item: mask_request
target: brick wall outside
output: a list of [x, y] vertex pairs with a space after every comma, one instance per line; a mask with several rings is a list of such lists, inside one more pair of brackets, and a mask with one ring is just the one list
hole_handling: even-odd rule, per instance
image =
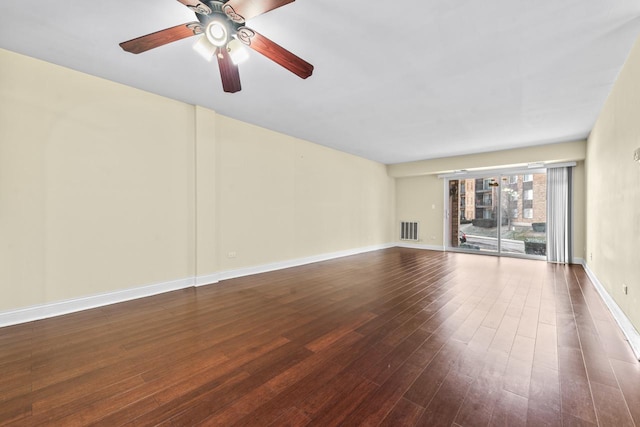
[[534, 199], [533, 206], [533, 218], [532, 222], [546, 222], [546, 184], [547, 186], [546, 178], [546, 174], [535, 174], [533, 178], [533, 195]]
[[[512, 184], [508, 184], [507, 181], [502, 181], [500, 189], [508, 186], [518, 193], [518, 197], [517, 202], [511, 207], [517, 207], [518, 214], [516, 218], [511, 218], [512, 223], [525, 225], [537, 222], [546, 222], [546, 174], [534, 174], [532, 181], [524, 182], [524, 175], [520, 174], [517, 177], [517, 183]], [[468, 179], [457, 181], [450, 181], [451, 185], [455, 185], [458, 190], [459, 185], [464, 185], [464, 213], [465, 219], [471, 220], [476, 218], [476, 204], [482, 200], [483, 194], [480, 193], [476, 194], [476, 183], [475, 179]], [[458, 246], [458, 237], [461, 202], [461, 196], [459, 191], [457, 191], [455, 196], [451, 196], [451, 240], [454, 246]], [[533, 190], [533, 201], [525, 201], [524, 196], [527, 189]], [[533, 211], [533, 218], [524, 218], [524, 208], [530, 207]], [[494, 207], [497, 202], [497, 195], [498, 187], [492, 189], [492, 203]]]
[[451, 216], [450, 214], [451, 222], [451, 246], [457, 247], [459, 242], [458, 238], [459, 228], [459, 209], [460, 203], [459, 182], [452, 180], [450, 183], [450, 195], [449, 199]]

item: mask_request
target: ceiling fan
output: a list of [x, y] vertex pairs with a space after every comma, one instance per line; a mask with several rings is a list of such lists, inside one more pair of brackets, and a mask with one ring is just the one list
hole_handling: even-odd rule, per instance
[[120, 45], [125, 51], [137, 54], [176, 41], [192, 36], [203, 34], [194, 48], [210, 60], [215, 54], [219, 67], [224, 92], [233, 93], [242, 90], [237, 65], [246, 55], [243, 44], [265, 56], [303, 79], [311, 75], [315, 67], [257, 32], [245, 26], [245, 21], [294, 1], [293, 0], [177, 0], [195, 13], [198, 20], [179, 25], [120, 43]]

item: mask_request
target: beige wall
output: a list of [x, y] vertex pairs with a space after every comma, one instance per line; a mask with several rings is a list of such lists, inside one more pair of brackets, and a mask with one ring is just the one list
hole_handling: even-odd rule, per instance
[[[414, 177], [400, 178], [396, 179], [396, 216], [399, 221], [415, 221], [419, 222], [418, 233], [418, 244], [425, 245], [443, 247], [444, 197], [443, 180], [434, 175], [423, 175]], [[394, 238], [399, 239], [399, 224]]]
[[171, 100], [6, 51], [0, 50], [0, 245], [0, 312], [41, 304], [211, 274], [221, 271], [388, 243], [392, 240], [394, 193], [393, 179], [388, 177], [385, 166], [217, 115], [212, 111]]
[[[420, 221], [420, 244], [443, 246], [443, 182], [436, 173], [465, 168], [501, 167], [537, 161], [579, 161], [575, 174], [575, 256], [584, 257], [584, 173], [585, 141], [386, 166], [218, 115], [214, 111], [177, 102], [0, 49], [0, 193], [0, 311], [24, 307], [220, 272], [397, 241], [399, 220]], [[593, 178], [600, 165], [591, 165], [589, 179]], [[602, 244], [589, 240], [590, 248]], [[594, 260], [603, 255], [594, 251]]]
[[12, 53], [0, 50], [0, 206], [0, 310], [23, 307], [183, 278], [193, 275], [193, 188], [193, 107]]
[[460, 169], [483, 168], [500, 168], [512, 166], [522, 166], [534, 161], [576, 161], [577, 165], [574, 169], [574, 237], [573, 242], [574, 258], [584, 258], [584, 227], [585, 221], [584, 198], [585, 191], [584, 180], [584, 160], [586, 152], [586, 141], [573, 142], [478, 154], [392, 165], [388, 166], [389, 175], [396, 177], [396, 216], [399, 220], [419, 221], [419, 244], [441, 247], [445, 246], [444, 237], [444, 179], [438, 178], [437, 174]]
[[[283, 135], [218, 115], [217, 128], [218, 154], [218, 213], [220, 222], [219, 237], [220, 269], [227, 270], [332, 252], [392, 242], [394, 184], [383, 165]], [[235, 257], [229, 257], [230, 252], [235, 253]]]
[[518, 167], [525, 166], [529, 163], [544, 162], [563, 162], [584, 160], [586, 155], [586, 141], [569, 142], [505, 150], [476, 154], [433, 159], [420, 161], [389, 165], [388, 170], [390, 176], [399, 178], [432, 174], [440, 174], [462, 169], [468, 169]]
[[[587, 215], [586, 229], [587, 233], [587, 264], [602, 284], [638, 330], [640, 329], [640, 163], [634, 161], [633, 153], [640, 145], [640, 43], [636, 42], [620, 74], [588, 140], [586, 184], [589, 190], [586, 197]], [[628, 294], [623, 294], [623, 283], [629, 286]]]

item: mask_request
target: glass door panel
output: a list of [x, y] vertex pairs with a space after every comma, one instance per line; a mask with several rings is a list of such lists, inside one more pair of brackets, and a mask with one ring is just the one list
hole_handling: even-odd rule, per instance
[[525, 173], [449, 180], [449, 213], [450, 247], [466, 251], [526, 256], [546, 256], [546, 172], [538, 173]]
[[451, 245], [464, 250], [495, 253], [499, 251], [498, 227], [499, 205], [499, 184], [498, 177], [484, 177], [470, 179], [450, 180], [450, 213]]
[[504, 221], [500, 232], [502, 253], [514, 254], [546, 256], [546, 173], [526, 173], [501, 176], [501, 204]]

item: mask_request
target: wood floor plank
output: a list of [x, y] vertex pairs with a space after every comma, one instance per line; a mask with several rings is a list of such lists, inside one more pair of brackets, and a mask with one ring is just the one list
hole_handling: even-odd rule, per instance
[[538, 326], [538, 327], [534, 351], [534, 364], [537, 366], [543, 366], [558, 371], [558, 361], [557, 334], [556, 327], [553, 325], [545, 323], [541, 321]]
[[497, 400], [496, 406], [494, 408], [489, 426], [507, 426], [512, 427], [527, 426], [528, 399], [505, 390], [503, 390]]
[[262, 384], [257, 386], [252, 390], [240, 397], [230, 404], [209, 416], [200, 423], [203, 425], [231, 425], [237, 420], [245, 416], [253, 411], [259, 406], [275, 397], [276, 392], [265, 384]]
[[424, 411], [424, 408], [406, 399], [402, 398], [394, 407], [394, 408], [379, 425], [382, 427], [411, 426], [416, 424]]
[[442, 348], [425, 369], [416, 379], [416, 380], [404, 395], [404, 397], [422, 407], [426, 407], [436, 393], [452, 367], [454, 366], [460, 354], [467, 345], [463, 343], [455, 340], [449, 340]]
[[282, 415], [275, 420], [268, 426], [287, 427], [303, 427], [307, 425], [311, 422], [310, 418], [296, 407], [291, 407], [283, 411]]
[[[272, 423], [282, 415], [282, 409], [293, 405], [300, 410], [300, 406], [310, 395], [323, 387], [328, 383], [336, 378], [342, 371], [345, 367], [332, 363], [322, 364], [322, 369], [316, 369], [304, 378], [304, 381], [299, 381], [289, 389], [279, 394], [272, 399], [266, 402], [262, 402], [255, 410], [243, 417], [238, 418], [233, 426], [255, 426], [257, 427]], [[302, 412], [308, 417], [307, 413], [303, 411]]]
[[586, 377], [562, 373], [562, 366], [561, 369], [560, 379], [561, 391], [562, 412], [564, 413], [591, 423], [597, 424], [597, 419], [591, 391], [588, 380]]
[[368, 400], [370, 395], [378, 389], [377, 385], [366, 379], [362, 378], [355, 388], [341, 395], [336, 397], [326, 404], [317, 412], [313, 418], [313, 423], [317, 425], [328, 426], [335, 426], [342, 425], [344, 419], [360, 405], [363, 401]]
[[386, 382], [379, 387], [354, 411], [345, 418], [345, 425], [378, 425], [391, 412], [403, 395], [423, 369], [422, 367], [409, 363], [405, 363], [402, 367], [395, 371]]
[[560, 382], [557, 371], [542, 365], [540, 366], [534, 363], [530, 384], [527, 417], [527, 423], [530, 425], [561, 425], [562, 413], [560, 390]]
[[625, 427], [629, 427], [635, 425], [621, 391], [618, 387], [612, 387], [593, 382], [591, 388], [595, 404], [598, 423], [602, 425], [607, 425]]
[[498, 399], [503, 391], [503, 375], [508, 363], [508, 355], [503, 352], [489, 349], [482, 361], [482, 369], [469, 389], [467, 394], [459, 409], [455, 419], [456, 424], [463, 426], [468, 425], [488, 425], [491, 421], [493, 411]]
[[453, 370], [451, 370], [436, 393], [427, 406], [423, 415], [418, 421], [416, 425], [421, 426], [451, 425], [455, 418], [471, 384], [474, 380]]
[[479, 425], [584, 426], [640, 426], [640, 365], [582, 267], [557, 265], [536, 261], [400, 248], [392, 248], [298, 267], [224, 281], [213, 286], [191, 288], [0, 329], [0, 425], [19, 426], [50, 425], [107, 425], [154, 426], [158, 425], [291, 426], [321, 425], [372, 426], [444, 425], [462, 427]]
[[640, 387], [637, 386], [640, 384], [640, 364], [636, 362], [625, 362], [615, 359], [611, 359], [611, 362], [623, 393], [626, 404], [636, 425], [640, 425]]
[[352, 321], [343, 323], [319, 338], [306, 345], [307, 348], [315, 352], [326, 348], [331, 345], [344, 336], [358, 328], [362, 324], [367, 322], [376, 317], [375, 313], [365, 312], [358, 316]]
[[171, 400], [146, 413], [141, 415], [125, 424], [140, 426], [153, 426], [161, 424], [186, 425], [193, 425], [197, 424], [250, 390], [254, 388], [254, 384], [250, 380], [250, 375], [244, 372], [226, 375], [206, 384], [191, 392]]
[[[92, 391], [83, 390], [83, 393], [68, 396], [64, 392], [59, 399], [50, 399], [44, 402], [40, 401], [34, 403], [32, 413], [31, 422], [36, 425], [47, 422], [52, 422], [66, 418], [73, 417], [87, 408], [94, 407], [100, 402], [110, 402], [116, 400], [116, 396], [120, 396], [133, 390], [137, 389], [145, 384], [144, 380], [139, 375], [125, 379], [115, 384], [106, 387], [98, 388]], [[143, 392], [142, 394], [146, 396], [150, 392]]]
[[2, 402], [0, 406], [0, 425], [8, 425], [13, 422], [19, 422], [19, 424], [28, 425], [28, 421], [24, 423], [25, 420], [29, 420], [32, 412], [31, 408], [32, 408], [31, 402], [27, 394], [13, 399], [8, 399]]
[[509, 358], [509, 361], [503, 374], [504, 378], [503, 383], [503, 389], [517, 395], [527, 398], [529, 397], [529, 392], [531, 377], [532, 364], [515, 358]]
[[[341, 338], [332, 346], [316, 353], [279, 375], [268, 381], [265, 385], [278, 394], [268, 402], [261, 402], [253, 412], [247, 416], [241, 418], [237, 425], [257, 425], [261, 426], [273, 420], [274, 416], [280, 416], [280, 406], [293, 404], [300, 405], [310, 395], [323, 387], [330, 381], [334, 380], [337, 375], [359, 355], [361, 351], [371, 344], [356, 332], [352, 332]], [[227, 416], [228, 411], [236, 411], [235, 404], [220, 416]], [[243, 405], [242, 399], [237, 402]]]
[[[171, 386], [163, 387], [155, 391], [154, 398], [161, 404], [169, 403], [175, 400], [179, 399], [183, 396], [196, 394], [201, 390], [209, 388], [212, 383], [216, 385], [219, 380], [236, 372], [245, 372], [239, 370], [242, 365], [262, 356], [272, 350], [284, 346], [288, 341], [283, 338], [269, 343], [257, 349], [255, 353], [246, 355], [242, 358], [234, 358], [220, 365], [216, 365], [201, 371], [187, 371], [188, 375], [183, 375], [181, 379], [176, 379]], [[163, 375], [158, 378], [164, 378]]]
[[460, 358], [456, 368], [458, 372], [474, 379], [478, 377], [482, 371], [489, 347], [495, 335], [496, 330], [482, 326], [479, 326], [472, 338], [467, 344], [467, 347]]

